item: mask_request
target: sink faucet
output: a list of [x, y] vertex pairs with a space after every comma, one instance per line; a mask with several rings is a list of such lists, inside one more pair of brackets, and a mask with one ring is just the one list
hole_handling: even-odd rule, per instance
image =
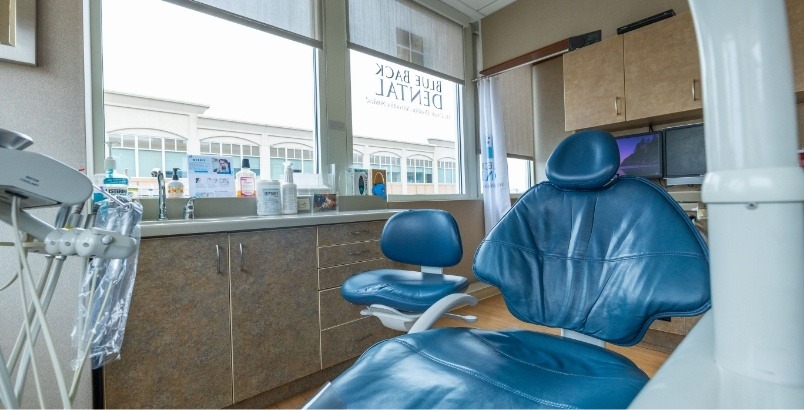
[[188, 200], [184, 208], [183, 219], [188, 220], [194, 219], [194, 200], [196, 200], [196, 196], [191, 196]]
[[162, 171], [158, 168], [154, 168], [151, 173], [151, 176], [157, 178], [158, 188], [158, 215], [157, 220], [161, 221], [168, 219], [166, 215], [166, 193], [164, 175]]

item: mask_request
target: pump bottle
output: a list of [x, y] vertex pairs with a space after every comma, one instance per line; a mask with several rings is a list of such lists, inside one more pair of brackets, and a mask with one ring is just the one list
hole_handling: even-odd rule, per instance
[[167, 185], [167, 192], [166, 194], [167, 198], [179, 198], [183, 197], [184, 193], [184, 184], [180, 181], [178, 176], [179, 168], [173, 168], [173, 174], [172, 179]]
[[284, 179], [280, 186], [282, 206], [282, 214], [284, 215], [297, 213], [297, 189], [296, 185], [293, 181], [293, 173], [292, 164], [289, 162], [285, 162], [285, 166]]

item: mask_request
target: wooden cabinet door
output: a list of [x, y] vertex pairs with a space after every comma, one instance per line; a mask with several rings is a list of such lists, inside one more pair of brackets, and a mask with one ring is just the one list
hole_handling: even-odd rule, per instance
[[[232, 404], [231, 352], [229, 310], [229, 279], [226, 255], [226, 234], [215, 234], [172, 238], [143, 239], [140, 246], [137, 274], [120, 359], [104, 367], [105, 404], [107, 408], [221, 408]], [[220, 247], [220, 271], [216, 251], [216, 245]]]
[[[797, 93], [804, 93], [804, 0], [787, 0], [786, 4], [787, 8], [791, 47], [793, 63], [795, 89]], [[801, 95], [798, 100], [802, 101]]]
[[563, 55], [564, 74], [565, 129], [569, 131], [621, 122], [626, 119], [626, 106], [623, 71], [623, 44], [622, 36], [616, 36]]
[[674, 114], [702, 108], [700, 67], [694, 26], [690, 12], [675, 16], [624, 34], [625, 95], [628, 102], [627, 120], [635, 120], [669, 114]]
[[295, 229], [283, 229], [246, 233], [230, 234], [231, 258], [231, 295], [234, 390], [234, 401], [237, 402], [315, 372], [321, 369], [316, 247], [316, 227]]

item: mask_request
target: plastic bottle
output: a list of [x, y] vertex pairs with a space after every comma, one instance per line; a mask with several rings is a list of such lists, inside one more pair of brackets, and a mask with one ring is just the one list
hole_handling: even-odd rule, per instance
[[276, 180], [260, 180], [257, 184], [257, 188], [256, 192], [257, 196], [257, 215], [262, 216], [282, 215], [281, 184]]
[[238, 197], [256, 197], [256, 186], [257, 178], [255, 173], [250, 170], [250, 164], [249, 159], [243, 159], [241, 170], [237, 172], [235, 177], [236, 195]]
[[284, 180], [281, 184], [280, 191], [281, 189], [282, 210], [282, 214], [297, 214], [297, 188], [295, 183], [293, 183], [293, 171], [291, 162], [286, 162], [285, 165]]
[[167, 198], [179, 198], [183, 197], [184, 193], [184, 185], [179, 179], [178, 174], [179, 168], [173, 168], [173, 176], [171, 181], [167, 184], [166, 188], [167, 192], [166, 193]]
[[115, 171], [116, 165], [116, 160], [111, 155], [105, 159], [104, 164], [106, 171], [103, 178], [101, 188], [109, 194], [127, 196], [128, 194], [129, 179], [126, 175], [120, 174]]

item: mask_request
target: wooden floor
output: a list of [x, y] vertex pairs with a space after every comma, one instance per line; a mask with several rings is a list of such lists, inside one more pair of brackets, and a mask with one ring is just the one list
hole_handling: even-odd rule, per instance
[[[558, 334], [558, 330], [522, 322], [512, 316], [506, 308], [502, 296], [498, 295], [481, 301], [477, 306], [462, 308], [453, 313], [474, 315], [478, 317], [478, 321], [473, 324], [447, 319], [443, 319], [436, 323], [436, 327], [462, 326], [496, 330], [519, 328], [554, 334]], [[668, 357], [668, 353], [662, 352], [638, 345], [630, 347], [621, 347], [607, 343], [607, 347], [627, 357], [631, 360], [651, 378]], [[268, 408], [275, 409], [300, 408], [316, 394], [318, 387], [276, 403]]]

